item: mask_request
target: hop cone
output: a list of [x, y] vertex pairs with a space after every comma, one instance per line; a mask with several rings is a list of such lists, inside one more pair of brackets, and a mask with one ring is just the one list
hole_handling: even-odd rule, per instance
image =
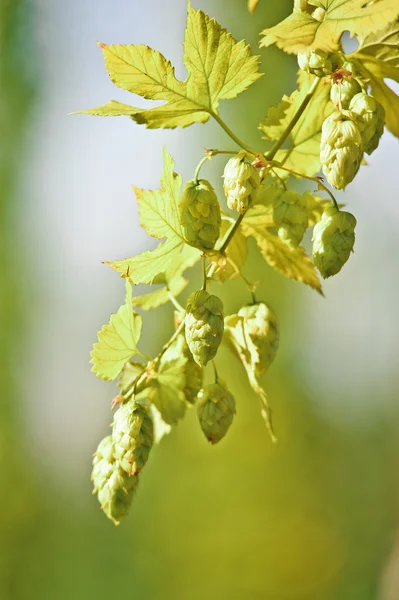
[[200, 392], [198, 396], [197, 412], [201, 428], [208, 440], [213, 444], [218, 443], [226, 434], [232, 422], [235, 411], [235, 400], [232, 394], [228, 390], [223, 382], [219, 380], [219, 382], [205, 387]]
[[260, 171], [244, 160], [245, 155], [240, 153], [235, 157], [231, 158], [227, 163], [225, 167], [223, 176], [224, 180], [224, 190], [227, 200], [228, 207], [239, 212], [244, 212], [248, 206], [251, 194], [256, 191], [260, 184]]
[[322, 134], [320, 152], [320, 158], [324, 174], [331, 185], [340, 190], [345, 188], [354, 178], [359, 169], [363, 154], [361, 134], [358, 127], [354, 121], [346, 117], [339, 112], [335, 112], [324, 121], [322, 128]]
[[358, 81], [353, 77], [343, 79], [345, 80], [341, 83], [333, 83], [331, 87], [331, 91], [330, 96], [331, 100], [336, 107], [341, 106], [342, 109], [348, 109], [351, 101], [353, 97], [357, 94], [361, 92], [361, 87]]
[[114, 453], [115, 457], [119, 462], [122, 469], [129, 475], [136, 475], [141, 471], [147, 461], [153, 442], [154, 434], [153, 427], [153, 423], [147, 408], [143, 405], [132, 400], [121, 405], [119, 409], [115, 412], [113, 425], [112, 438], [114, 445]]
[[194, 404], [196, 402], [198, 394], [203, 384], [203, 368], [196, 363], [183, 335], [183, 352], [187, 359], [185, 370], [186, 386], [185, 384], [184, 392], [187, 400], [190, 404]]
[[196, 363], [201, 366], [205, 366], [209, 361], [215, 357], [219, 346], [222, 340], [224, 327], [223, 304], [219, 298], [204, 291], [197, 291], [190, 295], [187, 301], [186, 312], [186, 324], [185, 328], [187, 344]]
[[209, 182], [205, 180], [196, 181], [192, 180], [186, 184], [179, 206], [180, 214], [180, 221], [183, 228], [185, 237], [188, 243], [204, 251], [212, 249], [219, 237], [221, 221], [221, 216], [220, 207], [215, 193]]
[[314, 227], [313, 240], [313, 256], [315, 265], [319, 270], [323, 278], [327, 278], [338, 273], [347, 261], [354, 247], [355, 239], [355, 232], [356, 220], [354, 216], [348, 212], [340, 211], [333, 207], [331, 207], [324, 212], [321, 221]]
[[378, 147], [380, 139], [384, 131], [385, 119], [385, 111], [383, 107], [373, 96], [363, 93], [359, 93], [352, 98], [349, 109], [357, 116], [356, 122], [359, 128], [361, 134], [364, 151], [370, 155]]
[[308, 227], [308, 219], [307, 200], [306, 196], [299, 194], [292, 190], [288, 190], [277, 196], [274, 202], [273, 213], [273, 218], [277, 228], [279, 237], [292, 248], [296, 248], [302, 240], [305, 232]]
[[100, 504], [102, 509], [110, 520], [117, 524], [128, 514], [132, 500], [138, 484], [138, 476], [129, 477], [123, 470], [114, 456], [114, 446], [111, 436], [106, 436], [100, 443], [94, 457], [93, 462], [92, 479], [94, 487], [94, 493], [97, 493]]
[[298, 54], [298, 64], [301, 69], [320, 78], [330, 75], [335, 69], [337, 65], [337, 58], [320, 50], [308, 50]]
[[257, 377], [261, 377], [268, 369], [274, 360], [278, 349], [279, 341], [279, 331], [277, 319], [275, 313], [264, 303], [259, 303], [243, 307], [239, 310], [238, 315], [244, 318], [245, 335], [249, 337], [255, 347], [259, 357], [256, 362], [255, 373]]

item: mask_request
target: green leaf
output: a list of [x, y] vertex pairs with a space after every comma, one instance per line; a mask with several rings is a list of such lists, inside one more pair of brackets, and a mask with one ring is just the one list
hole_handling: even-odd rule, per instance
[[120, 374], [117, 385], [122, 395], [126, 394], [133, 386], [138, 379], [143, 373], [145, 369], [145, 365], [141, 363], [128, 360], [124, 365]]
[[111, 315], [109, 324], [105, 325], [98, 334], [98, 342], [94, 344], [91, 354], [92, 371], [100, 378], [110, 381], [115, 379], [120, 373], [125, 363], [138, 353], [137, 344], [140, 338], [142, 325], [142, 317], [134, 312], [132, 304], [132, 288], [130, 283], [126, 280], [126, 299], [125, 304], [121, 306], [116, 314]]
[[132, 117], [135, 114], [139, 113], [142, 109], [137, 108], [114, 100], [110, 100], [107, 104], [90, 109], [81, 111], [77, 111], [70, 114], [85, 114], [93, 116], [109, 117], [126, 116]]
[[362, 75], [370, 81], [373, 96], [384, 106], [386, 114], [386, 123], [389, 130], [397, 137], [399, 137], [399, 96], [385, 83], [384, 79], [387, 78], [399, 82], [399, 21], [395, 21], [383, 29], [366, 37], [361, 43], [357, 51], [353, 56], [359, 66]]
[[161, 179], [161, 190], [148, 191], [135, 188], [140, 217], [140, 223], [150, 235], [158, 239], [167, 239], [154, 250], [148, 251], [128, 259], [106, 263], [126, 277], [134, 284], [145, 283], [152, 283], [158, 274], [166, 271], [171, 263], [179, 260], [184, 241], [182, 229], [179, 220], [179, 212], [178, 208], [181, 184], [181, 177], [174, 173], [174, 161], [164, 148], [164, 169]]
[[[214, 276], [219, 280], [223, 281], [227, 279], [233, 279], [239, 276], [247, 258], [247, 241], [239, 229], [238, 229], [227, 247], [226, 252], [222, 255], [217, 250], [207, 254], [210, 260], [218, 266]], [[224, 239], [227, 232], [231, 227], [233, 222], [230, 218], [223, 216], [221, 224], [220, 235], [218, 245], [220, 245]]]
[[[281, 150], [276, 154], [275, 159], [289, 169], [300, 172], [309, 177], [313, 176], [320, 171], [321, 166], [320, 159], [320, 150], [321, 130], [324, 119], [333, 112], [334, 107], [330, 99], [330, 86], [321, 81], [303, 114], [289, 136], [290, 148]], [[270, 119], [260, 125], [260, 129], [267, 135], [277, 135], [271, 139], [278, 139], [294, 116], [310, 89], [315, 77], [301, 70], [299, 70], [299, 88], [287, 100], [283, 100], [283, 105], [287, 106], [284, 115], [281, 115], [283, 108], [275, 109], [280, 112], [280, 124], [275, 124], [274, 129], [270, 129]], [[282, 177], [286, 176], [283, 170], [276, 170]]]
[[249, 384], [260, 399], [262, 408], [261, 413], [269, 430], [272, 441], [276, 441], [273, 425], [272, 412], [268, 402], [267, 394], [260, 384], [256, 375], [256, 366], [259, 361], [259, 355], [255, 346], [249, 336], [245, 334], [244, 323], [243, 317], [236, 315], [231, 315], [225, 318], [225, 325], [223, 342], [238, 359], [243, 365], [247, 374]]
[[279, 24], [262, 32], [264, 36], [261, 41], [261, 46], [268, 46], [275, 44], [281, 49], [288, 53], [299, 53], [311, 48], [329, 52], [337, 49], [343, 31], [349, 31], [352, 36], [363, 37], [385, 26], [399, 15], [399, 6], [397, 0], [376, 0], [369, 2], [362, 0], [308, 0], [308, 2], [297, 3], [293, 13]]
[[184, 390], [186, 384], [185, 373], [185, 366], [187, 362], [187, 358], [182, 354], [178, 357], [173, 349], [166, 351], [156, 369], [150, 376], [144, 390], [137, 395], [137, 399], [144, 398], [154, 405], [160, 413], [164, 422], [170, 425], [176, 424], [185, 414], [187, 407]]
[[[234, 98], [262, 76], [259, 72], [259, 58], [251, 55], [250, 49], [244, 41], [238, 42], [215, 21], [201, 11], [197, 11], [189, 7], [184, 43], [184, 61], [189, 75], [184, 83], [175, 77], [174, 67], [161, 53], [143, 45], [110, 45], [100, 44], [103, 50], [107, 70], [112, 81], [119, 87], [150, 100], [163, 100], [165, 104], [146, 110], [120, 105], [120, 114], [129, 116], [137, 122], [151, 128], [167, 127], [165, 128], [185, 127], [196, 122], [206, 122], [212, 112], [217, 112], [220, 100]], [[103, 116], [109, 111], [113, 116], [117, 114], [118, 107], [107, 105], [83, 113]]]
[[331, 207], [331, 201], [316, 195], [312, 195], [311, 193], [307, 192], [307, 201], [308, 217], [309, 221], [308, 223], [309, 227], [311, 227], [318, 223], [321, 219], [323, 214], [326, 209]]
[[265, 261], [273, 268], [287, 277], [306, 284], [322, 294], [321, 284], [319, 280], [314, 266], [310, 258], [301, 246], [292, 251], [280, 238], [268, 231], [260, 224], [244, 220], [241, 226], [242, 231], [244, 235], [254, 237], [257, 243], [259, 249]]
[[260, 0], [248, 0], [248, 8], [249, 12], [253, 13], [258, 5]]
[[[296, 100], [300, 94], [299, 90], [296, 90], [289, 96], [284, 95], [277, 107], [270, 107], [267, 115], [264, 121], [259, 125], [259, 129], [262, 131], [264, 139], [278, 141], [286, 129], [290, 121], [288, 114], [289, 109], [294, 105], [297, 108], [300, 104], [302, 100], [298, 103]], [[292, 110], [290, 110], [291, 115]]]

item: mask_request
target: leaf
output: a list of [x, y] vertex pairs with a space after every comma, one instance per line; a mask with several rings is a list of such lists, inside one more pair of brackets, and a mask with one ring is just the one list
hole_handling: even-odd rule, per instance
[[266, 230], [263, 226], [253, 222], [249, 224], [245, 219], [241, 226], [242, 231], [245, 236], [250, 236], [254, 237], [261, 253], [266, 262], [277, 271], [290, 278], [308, 285], [320, 293], [322, 293], [321, 284], [319, 280], [314, 266], [310, 258], [302, 247], [292, 250], [282, 241], [275, 235]]
[[231, 315], [225, 318], [225, 325], [223, 342], [242, 363], [246, 371], [249, 383], [254, 391], [258, 396], [261, 402], [262, 408], [261, 412], [269, 431], [272, 441], [275, 442], [276, 438], [274, 432], [272, 417], [272, 412], [268, 402], [267, 394], [258, 381], [256, 374], [256, 366], [259, 361], [259, 355], [255, 346], [248, 335], [245, 335], [244, 324], [244, 318], [238, 315]]
[[[306, 109], [291, 132], [289, 139], [292, 146], [288, 149], [282, 149], [276, 154], [275, 159], [289, 169], [300, 172], [309, 177], [313, 176], [320, 171], [321, 166], [320, 159], [320, 150], [321, 130], [324, 119], [333, 112], [334, 107], [330, 99], [330, 86], [321, 81], [318, 86]], [[290, 103], [281, 122], [281, 134], [292, 119], [309, 91], [314, 81], [314, 77], [306, 72], [299, 70], [299, 88], [289, 97]], [[276, 169], [277, 173], [284, 177], [284, 171]], [[266, 134], [272, 133], [266, 123]], [[261, 124], [260, 129], [265, 133], [264, 129], [265, 125]], [[276, 124], [276, 135], [279, 130]]]
[[158, 239], [167, 239], [154, 250], [148, 251], [128, 259], [106, 263], [126, 277], [134, 284], [145, 283], [152, 283], [157, 275], [166, 271], [171, 262], [179, 259], [184, 241], [183, 232], [179, 220], [179, 212], [178, 208], [181, 184], [181, 177], [174, 173], [174, 161], [164, 148], [164, 169], [161, 179], [161, 190], [149, 191], [134, 188], [139, 208], [140, 223], [150, 235]]
[[128, 360], [124, 365], [121, 371], [117, 384], [120, 391], [122, 395], [126, 394], [131, 390], [135, 383], [138, 379], [143, 373], [145, 369], [145, 364]]
[[308, 225], [311, 227], [318, 223], [321, 219], [324, 211], [331, 207], [331, 201], [316, 195], [306, 192], [307, 198], [308, 219], [309, 219]]
[[[129, 116], [138, 123], [144, 124], [149, 128], [164, 128], [185, 127], [197, 122], [205, 123], [212, 113], [216, 113], [219, 105], [219, 100], [234, 98], [262, 76], [259, 72], [259, 57], [252, 56], [250, 49], [244, 41], [238, 42], [214, 20], [201, 11], [197, 11], [189, 6], [186, 31], [184, 41], [184, 61], [188, 74], [186, 82], [176, 79], [174, 67], [161, 53], [143, 45], [112, 45], [100, 44], [103, 51], [107, 70], [112, 81], [119, 87], [150, 100], [163, 100], [165, 104], [147, 110], [119, 105], [120, 114]], [[118, 109], [112, 102], [108, 105], [80, 113], [104, 116], [110, 111], [110, 116], [116, 116]]]
[[361, 73], [365, 78], [370, 80], [373, 95], [384, 107], [386, 114], [386, 123], [389, 130], [397, 137], [399, 137], [399, 96], [385, 83], [384, 79], [387, 78], [399, 82], [399, 21], [395, 21], [383, 29], [366, 37], [361, 43], [356, 53], [352, 55], [359, 66]]
[[93, 116], [110, 117], [123, 116], [127, 116], [131, 117], [142, 110], [138, 108], [125, 104], [119, 102], [114, 100], [110, 100], [107, 104], [90, 109], [87, 110], [77, 111], [70, 114], [85, 114]]
[[248, 0], [248, 8], [249, 12], [253, 13], [258, 5], [260, 0]]
[[150, 310], [158, 307], [170, 301], [169, 293], [176, 297], [186, 288], [188, 281], [181, 275], [185, 270], [193, 266], [198, 262], [201, 256], [201, 252], [197, 249], [187, 245], [185, 245], [175, 261], [169, 264], [165, 272], [156, 276], [153, 283], [165, 283], [165, 286], [142, 296], [137, 296], [133, 298], [133, 306], [139, 306], [144, 310]]
[[[239, 229], [235, 233], [223, 255], [219, 251], [214, 251], [207, 254], [210, 260], [217, 265], [217, 269], [215, 273], [216, 278], [221, 281], [228, 279], [233, 279], [239, 276], [247, 258], [247, 241]], [[229, 218], [223, 216], [220, 231], [220, 235], [218, 243], [220, 245], [224, 239], [228, 230], [231, 228], [233, 221]]]
[[149, 376], [149, 380], [142, 392], [137, 395], [137, 399], [145, 398], [157, 408], [164, 422], [170, 425], [176, 424], [184, 415], [187, 408], [187, 404], [185, 399], [184, 388], [186, 384], [185, 367], [188, 359], [182, 354], [178, 357], [172, 348], [171, 352], [166, 351], [161, 360], [156, 370]]
[[264, 36], [261, 41], [261, 46], [268, 46], [275, 44], [281, 49], [288, 53], [298, 53], [312, 48], [329, 52], [337, 49], [343, 31], [349, 31], [352, 36], [363, 37], [385, 26], [399, 15], [399, 6], [397, 0], [376, 0], [369, 2], [362, 0], [308, 0], [308, 3], [301, 2], [290, 16], [274, 27], [267, 29], [262, 32]]
[[126, 299], [125, 304], [121, 306], [116, 314], [111, 315], [109, 324], [105, 325], [98, 334], [98, 342], [94, 344], [91, 354], [92, 371], [99, 377], [106, 380], [114, 380], [120, 373], [125, 363], [138, 353], [137, 344], [140, 338], [142, 325], [142, 320], [141, 316], [134, 312], [132, 304], [132, 288], [130, 283], [126, 280]]
[[299, 90], [296, 90], [289, 96], [284, 95], [277, 107], [270, 107], [267, 115], [264, 121], [259, 125], [259, 129], [262, 131], [264, 140], [265, 139], [277, 141], [281, 137], [290, 121], [290, 118], [287, 114], [292, 105], [297, 106], [296, 99], [299, 95]]

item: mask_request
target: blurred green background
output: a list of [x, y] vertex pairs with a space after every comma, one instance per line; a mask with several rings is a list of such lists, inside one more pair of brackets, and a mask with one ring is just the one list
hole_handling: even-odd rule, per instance
[[[176, 66], [177, 76], [185, 76], [181, 58], [186, 0], [112, 0], [58, 1], [0, 0], [0, 118], [1, 126], [0, 349], [1, 404], [0, 439], [0, 600], [138, 599], [393, 600], [399, 597], [395, 543], [398, 521], [398, 341], [397, 308], [399, 301], [396, 184], [397, 142], [387, 133], [379, 150], [344, 196], [359, 221], [356, 253], [340, 275], [325, 285], [326, 299], [276, 274], [257, 259], [253, 246], [247, 276], [263, 281], [258, 295], [274, 307], [281, 322], [281, 350], [265, 383], [272, 403], [279, 443], [273, 448], [260, 416], [258, 401], [246, 383], [243, 371], [222, 350], [219, 369], [237, 397], [238, 415], [226, 439], [215, 448], [207, 446], [193, 412], [154, 450], [129, 518], [117, 528], [105, 518], [91, 494], [90, 475], [91, 456], [100, 438], [107, 434], [114, 386], [98, 381], [90, 372], [88, 354], [96, 332], [123, 300], [123, 282], [100, 262], [140, 252], [151, 243], [140, 228], [130, 184], [157, 188], [165, 143], [186, 178], [191, 176], [204, 147], [231, 146], [214, 123], [181, 131], [147, 131], [123, 119], [105, 120], [65, 116], [68, 112], [101, 104], [111, 97], [130, 102], [128, 94], [114, 88], [106, 75], [96, 41], [147, 44], [162, 51]], [[250, 144], [260, 144], [256, 127], [271, 104], [295, 87], [295, 59], [272, 49], [261, 52], [265, 77], [240, 98], [222, 107], [222, 115]], [[239, 39], [244, 38], [256, 49], [259, 31], [290, 13], [291, 0], [261, 1], [255, 15], [248, 15], [245, 0], [204, 0], [193, 5], [208, 12]], [[166, 306], [146, 319], [143, 352], [154, 354], [173, 329], [171, 309]], [[249, 300], [244, 285], [231, 281], [221, 291], [228, 313]], [[220, 188], [222, 158], [207, 166], [207, 176]]]

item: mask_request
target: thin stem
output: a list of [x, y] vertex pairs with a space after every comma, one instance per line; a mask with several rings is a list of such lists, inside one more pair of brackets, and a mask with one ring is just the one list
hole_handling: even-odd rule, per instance
[[148, 362], [152, 359], [147, 356], [141, 352], [141, 351], [137, 349], [137, 354], [142, 357], [142, 358]]
[[214, 372], [215, 379], [215, 383], [218, 383], [219, 380], [218, 373], [216, 366], [215, 360], [212, 360], [212, 364]]
[[164, 354], [174, 342], [183, 331], [185, 327], [185, 318], [184, 318], [172, 336], [168, 341], [162, 348], [160, 352], [154, 360], [155, 363], [158, 363]]
[[221, 118], [216, 112], [210, 111], [211, 116], [213, 117], [229, 136], [234, 142], [250, 154], [256, 157], [259, 154], [261, 154], [246, 144], [236, 136], [232, 130], [228, 126]]
[[225, 238], [219, 250], [219, 251], [222, 255], [226, 250], [226, 249], [233, 237], [240, 225], [245, 215], [248, 208], [244, 212], [240, 213], [240, 214], [234, 223], [231, 228], [227, 233]]
[[195, 180], [198, 184], [199, 178], [199, 174], [202, 167], [205, 163], [207, 161], [211, 159], [211, 155], [207, 154], [207, 155], [203, 157], [201, 161], [199, 163], [196, 169], [194, 177]]
[[278, 151], [284, 143], [298, 122], [307, 107], [313, 96], [321, 80], [320, 78], [315, 78], [310, 88], [305, 97], [294, 116], [281, 136], [276, 142], [270, 151], [266, 155], [266, 159], [272, 160]]
[[203, 281], [202, 290], [205, 291], [206, 291], [207, 285], [207, 275], [206, 268], [207, 270], [206, 263], [206, 257], [204, 254], [202, 257], [202, 271]]
[[179, 312], [184, 312], [184, 308], [183, 307], [177, 300], [173, 294], [168, 290], [168, 294], [169, 298], [170, 301]]

